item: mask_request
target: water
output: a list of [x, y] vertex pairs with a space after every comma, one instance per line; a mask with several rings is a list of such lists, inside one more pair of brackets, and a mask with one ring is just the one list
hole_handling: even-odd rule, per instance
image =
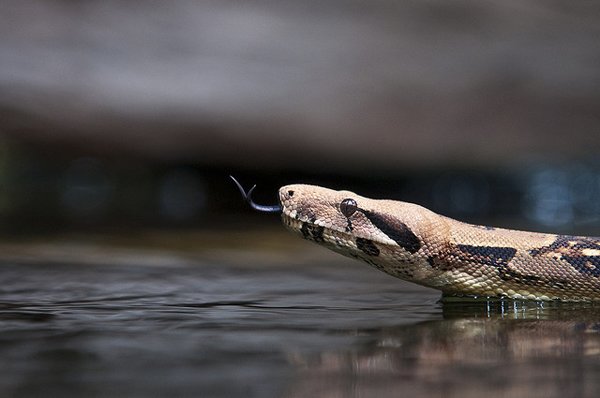
[[409, 285], [357, 263], [262, 266], [234, 265], [223, 262], [159, 265], [111, 265], [107, 256], [107, 265], [3, 263], [0, 267], [0, 395], [8, 397], [50, 396], [209, 397], [358, 397], [427, 396], [486, 397], [520, 396], [533, 397], [596, 396], [600, 389], [600, 312], [592, 305], [555, 305], [515, 302], [440, 302], [438, 292]]

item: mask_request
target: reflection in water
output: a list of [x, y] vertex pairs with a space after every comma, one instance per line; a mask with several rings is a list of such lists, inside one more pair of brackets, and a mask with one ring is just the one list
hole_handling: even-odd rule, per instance
[[272, 397], [445, 396], [476, 397], [524, 396], [531, 397], [594, 396], [600, 388], [600, 312], [596, 306], [545, 304], [504, 301], [440, 301], [437, 292], [415, 288], [366, 267], [328, 264], [299, 267], [237, 267], [220, 264], [134, 266], [50, 265], [4, 265], [0, 265], [0, 355], [3, 359], [0, 386], [1, 396], [151, 396]]
[[444, 303], [442, 310], [445, 319], [381, 329], [370, 333], [368, 341], [348, 351], [332, 351], [311, 355], [292, 354], [291, 359], [299, 368], [296, 383], [290, 388], [288, 396], [367, 396], [390, 397], [399, 395], [479, 397], [483, 394], [492, 397], [539, 397], [596, 396], [600, 386], [600, 308], [587, 304], [548, 304], [512, 301], [465, 301]]

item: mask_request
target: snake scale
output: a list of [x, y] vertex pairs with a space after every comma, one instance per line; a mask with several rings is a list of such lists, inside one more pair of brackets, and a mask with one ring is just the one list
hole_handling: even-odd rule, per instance
[[376, 200], [363, 197], [349, 191], [337, 191], [313, 185], [289, 185], [279, 188], [279, 204], [275, 206], [256, 205], [251, 198], [252, 189], [247, 192], [235, 181], [248, 202], [256, 209], [262, 211], [281, 212], [283, 222], [288, 229], [306, 239], [317, 243], [343, 255], [359, 259], [390, 275], [425, 286], [441, 290], [445, 295], [479, 297], [502, 297], [515, 299], [581, 301], [600, 300], [600, 238], [539, 233], [467, 224], [435, 213], [416, 204], [391, 200]]

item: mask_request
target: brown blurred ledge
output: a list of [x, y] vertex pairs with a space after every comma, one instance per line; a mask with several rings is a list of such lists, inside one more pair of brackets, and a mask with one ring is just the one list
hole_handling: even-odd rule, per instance
[[504, 165], [533, 156], [568, 159], [594, 155], [600, 147], [600, 44], [600, 14], [597, 3], [573, 4], [565, 0], [544, 5], [534, 1], [470, 4], [459, 1], [402, 3], [383, 1], [365, 3], [334, 0], [322, 2], [214, 2], [138, 3], [123, 1], [32, 1], [8, 0], [0, 16], [0, 132], [15, 140], [45, 147], [49, 151], [73, 151], [106, 156], [138, 156], [161, 161], [194, 161], [198, 164], [276, 169], [295, 167], [347, 171], [383, 168], [392, 169], [450, 164]]

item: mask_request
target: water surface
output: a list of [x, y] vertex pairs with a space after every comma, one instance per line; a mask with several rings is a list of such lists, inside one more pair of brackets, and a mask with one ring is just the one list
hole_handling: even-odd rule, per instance
[[6, 262], [0, 266], [0, 353], [2, 360], [0, 387], [3, 396], [210, 396], [214, 397], [393, 396], [518, 396], [537, 397], [596, 396], [600, 388], [600, 312], [593, 306], [506, 302], [439, 302], [439, 293], [406, 284], [359, 264], [307, 264], [303, 266], [239, 266], [224, 262], [159, 265], [113, 265], [109, 264], [19, 264]]

